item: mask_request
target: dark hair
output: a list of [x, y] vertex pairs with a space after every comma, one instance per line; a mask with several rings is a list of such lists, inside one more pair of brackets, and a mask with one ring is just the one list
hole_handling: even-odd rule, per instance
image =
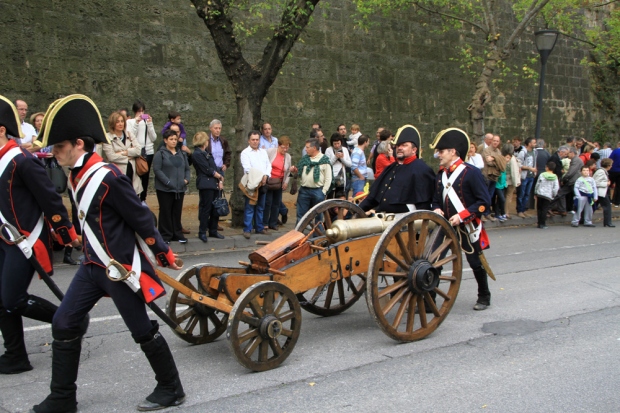
[[181, 116], [180, 112], [172, 111], [168, 113], [168, 118], [170, 121], [176, 118]]
[[524, 141], [524, 146], [527, 147], [534, 139], [535, 141], [535, 138], [529, 137]]
[[342, 138], [340, 134], [336, 132], [333, 132], [330, 138], [330, 143], [333, 147], [333, 143], [337, 141], [341, 141], [342, 143]]
[[595, 165], [596, 165], [597, 161], [593, 159], [589, 159], [591, 160], [588, 160], [584, 166], [585, 167], [591, 168], [590, 167], [590, 166]]
[[358, 139], [358, 146], [362, 146], [363, 145], [369, 141], [369, 137], [366, 135], [361, 135]]
[[314, 130], [310, 131], [309, 137], [310, 139], [314, 139], [318, 137], [318, 134], [316, 129], [312, 129]]
[[308, 144], [308, 143], [313, 147], [318, 150], [320, 150], [320, 145], [319, 140], [315, 138], [311, 138], [311, 139], [306, 140], [306, 144]]
[[255, 130], [251, 130], [248, 134], [248, 141], [252, 135], [258, 135], [260, 138], [260, 134], [261, 135], [259, 131]]
[[575, 141], [575, 138], [573, 137], [567, 137], [566, 140], [567, 145], [569, 143], [571, 143]]
[[313, 126], [315, 124], [319, 126], [319, 129], [322, 128], [321, 124], [317, 122], [315, 122], [314, 124], [313, 122]]
[[344, 124], [339, 124], [337, 127], [336, 131], [338, 131], [340, 127], [344, 126], [346, 130], [346, 125]]
[[169, 137], [173, 135], [178, 137], [178, 135], [176, 131], [169, 129], [168, 129], [164, 132], [163, 137], [164, 141], [165, 140], [169, 138]]
[[70, 144], [73, 146], [77, 145], [76, 144], [78, 139], [81, 139], [84, 143], [84, 150], [87, 152], [93, 152], [95, 145], [94, 139], [92, 137], [88, 136], [82, 136], [84, 137], [72, 138], [74, 139], [69, 139]]
[[387, 129], [383, 129], [380, 133], [379, 135], [379, 139], [380, 141], [384, 141], [390, 138], [392, 135], [391, 131]]
[[546, 168], [552, 171], [555, 170], [556, 166], [555, 162], [551, 161], [550, 161], [546, 163]]
[[123, 112], [128, 113], [129, 113], [129, 110], [125, 107], [123, 107], [117, 110], [117, 112], [125, 111]]
[[596, 152], [595, 152], [591, 154], [591, 158], [589, 159], [593, 159], [598, 161], [599, 159], [600, 161], [600, 154]]
[[146, 111], [146, 108], [144, 103], [140, 100], [136, 100], [133, 104], [132, 106], [132, 110], [134, 114], [140, 111]]

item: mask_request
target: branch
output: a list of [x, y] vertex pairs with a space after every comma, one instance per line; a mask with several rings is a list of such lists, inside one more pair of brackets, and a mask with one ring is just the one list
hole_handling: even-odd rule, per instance
[[484, 16], [488, 27], [489, 27], [489, 31], [488, 35], [494, 37], [498, 34], [497, 25], [495, 18], [493, 14], [494, 6], [494, 1], [484, 0], [483, 3]]
[[594, 47], [598, 46], [596, 44], [585, 39], [578, 38], [576, 37], [563, 32], [560, 32], [558, 33], [564, 36], [587, 44], [593, 47]]
[[433, 10], [423, 5], [416, 1], [412, 3], [421, 9], [429, 13], [438, 15], [446, 18], [463, 22], [477, 28], [487, 35], [489, 34], [488, 28], [485, 28], [478, 24], [462, 18], [442, 12], [438, 10]]
[[620, 0], [611, 0], [613, 1], [608, 1], [608, 2], [592, 6], [593, 8], [606, 6], [607, 5], [618, 2]]
[[281, 21], [279, 26], [275, 28], [274, 33], [271, 39], [264, 49], [263, 56], [256, 69], [261, 75], [261, 82], [264, 87], [265, 94], [276, 78], [279, 71], [283, 65], [287, 56], [302, 32], [309, 22], [312, 14], [320, 0], [289, 0], [286, 5], [283, 12]]
[[530, 7], [517, 26], [507, 41], [502, 51], [503, 58], [509, 55], [511, 51], [515, 48], [517, 43], [516, 41], [521, 35], [528, 25], [549, 2], [551, 0], [541, 0], [540, 2], [537, 0], [533, 0]]

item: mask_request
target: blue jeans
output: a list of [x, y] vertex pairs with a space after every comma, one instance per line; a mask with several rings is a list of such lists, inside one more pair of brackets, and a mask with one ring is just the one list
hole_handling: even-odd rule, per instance
[[361, 180], [357, 179], [359, 180], [353, 180], [351, 185], [352, 191], [352, 196], [355, 197], [359, 192], [363, 192], [366, 181], [367, 180]]
[[325, 196], [322, 191], [322, 188], [308, 188], [302, 186], [299, 190], [297, 201], [297, 224], [301, 219], [311, 208], [324, 200]]
[[490, 214], [492, 209], [493, 209], [493, 205], [492, 205], [495, 192], [496, 188], [496, 181], [488, 180], [487, 183], [487, 189], [489, 194], [489, 198], [491, 201], [491, 205], [489, 205], [489, 209], [484, 213], [482, 214], [486, 216]]
[[254, 219], [254, 227], [258, 233], [264, 230], [263, 220], [263, 216], [265, 203], [266, 193], [261, 193], [259, 189], [259, 193], [258, 200], [256, 205], [251, 205], [248, 197], [244, 197], [245, 201], [244, 216], [244, 232], [251, 232], [252, 228], [252, 223]]
[[529, 177], [522, 180], [519, 189], [517, 200], [517, 213], [521, 213], [526, 211], [528, 207], [528, 202], [534, 179], [533, 177]]

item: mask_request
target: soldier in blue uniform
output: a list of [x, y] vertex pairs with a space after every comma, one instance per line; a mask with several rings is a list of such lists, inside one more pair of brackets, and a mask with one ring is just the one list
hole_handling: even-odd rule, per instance
[[435, 175], [433, 171], [418, 155], [420, 144], [420, 134], [413, 125], [405, 125], [398, 130], [394, 140], [396, 161], [384, 169], [379, 178], [371, 186], [368, 196], [360, 203], [360, 207], [365, 211], [375, 210], [376, 212], [399, 213], [404, 213], [422, 209], [429, 210], [435, 186]]
[[[154, 226], [150, 210], [141, 204], [128, 177], [111, 164], [105, 164], [100, 156], [93, 152], [95, 143], [107, 141], [100, 115], [94, 103], [84, 95], [71, 95], [54, 103], [48, 110], [42, 126], [43, 146], [53, 145], [53, 153], [59, 164], [70, 168], [70, 187], [76, 206], [84, 243], [84, 258], [53, 320], [52, 327], [53, 340], [51, 393], [43, 402], [32, 409], [36, 412], [77, 412], [76, 384], [83, 331], [79, 325], [98, 300], [106, 295], [110, 296], [136, 342], [140, 345], [155, 373], [157, 387], [137, 408], [143, 412], [183, 404], [185, 396], [171, 352], [155, 321], [149, 320], [144, 302], [149, 302], [163, 295], [165, 291], [155, 272], [154, 264], [180, 270], [175, 263], [175, 257]], [[122, 281], [113, 281], [106, 275], [116, 270], [113, 266], [106, 270], [112, 259], [127, 269], [135, 271], [139, 278], [139, 289], [136, 293]]]
[[459, 129], [451, 128], [440, 132], [430, 146], [438, 151], [438, 158], [440, 162], [440, 169], [436, 179], [436, 188], [433, 198], [432, 209], [437, 213], [445, 217], [459, 234], [461, 241], [461, 246], [472, 269], [478, 285], [478, 298], [473, 310], [485, 310], [490, 304], [491, 295], [488, 286], [487, 273], [481, 260], [483, 250], [489, 247], [488, 238], [480, 220], [481, 216], [489, 209], [490, 201], [484, 178], [478, 168], [474, 167], [464, 162], [469, 146], [469, 139], [466, 133]]
[[[29, 152], [20, 148], [18, 144], [7, 136], [21, 137], [19, 117], [13, 104], [4, 97], [0, 95], [0, 194], [0, 221], [11, 225], [27, 238], [36, 258], [47, 273], [52, 274], [52, 251], [53, 235], [49, 228], [53, 228], [58, 242], [64, 245], [80, 245], [61, 198], [56, 192], [41, 163]], [[22, 316], [51, 323], [57, 307], [44, 299], [28, 294], [27, 290], [34, 274], [35, 270], [19, 247], [0, 241], [0, 327], [6, 351], [0, 358], [0, 374], [14, 374], [32, 370], [24, 342]]]

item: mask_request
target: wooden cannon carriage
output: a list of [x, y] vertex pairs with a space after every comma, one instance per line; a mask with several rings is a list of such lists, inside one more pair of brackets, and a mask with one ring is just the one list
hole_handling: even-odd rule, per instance
[[[456, 299], [461, 281], [462, 259], [458, 237], [444, 218], [430, 211], [420, 211], [382, 218], [366, 218], [364, 212], [355, 204], [340, 200], [328, 200], [317, 205], [307, 213], [293, 230], [251, 253], [248, 262], [240, 262], [240, 266], [222, 267], [202, 263], [185, 270], [176, 280], [160, 272], [161, 280], [173, 288], [168, 300], [166, 312], [171, 319], [180, 325], [174, 332], [189, 343], [200, 344], [213, 341], [225, 332], [232, 352], [241, 365], [255, 371], [265, 371], [279, 366], [291, 353], [299, 337], [301, 326], [301, 309], [322, 316], [337, 315], [350, 307], [365, 293], [369, 311], [380, 328], [390, 337], [399, 341], [413, 341], [424, 338], [434, 331], [448, 315]], [[353, 218], [344, 220], [345, 214]]]

